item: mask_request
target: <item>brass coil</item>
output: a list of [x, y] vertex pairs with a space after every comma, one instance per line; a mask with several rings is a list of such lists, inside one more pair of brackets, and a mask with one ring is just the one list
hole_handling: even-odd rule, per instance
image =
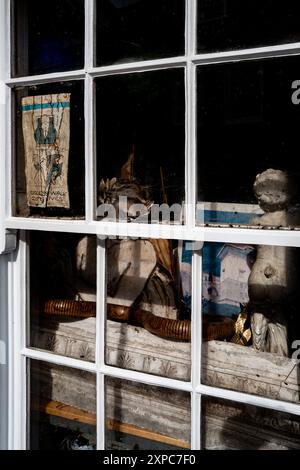
[[[191, 322], [187, 320], [175, 320], [157, 316], [147, 311], [138, 308], [134, 309], [124, 306], [109, 304], [107, 306], [107, 318], [110, 320], [125, 322], [142, 327], [153, 334], [166, 339], [182, 341], [191, 341]], [[88, 301], [64, 300], [49, 300], [45, 302], [44, 311], [46, 315], [71, 317], [72, 318], [87, 318], [96, 316], [96, 303]], [[214, 340], [219, 340], [231, 338], [235, 333], [233, 320], [225, 317], [214, 317], [210, 315], [205, 315], [203, 325], [203, 339], [207, 341]]]

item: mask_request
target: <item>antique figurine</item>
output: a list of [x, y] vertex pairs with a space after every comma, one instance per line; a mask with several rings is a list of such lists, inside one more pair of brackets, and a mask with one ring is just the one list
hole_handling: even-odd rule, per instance
[[[253, 347], [260, 351], [266, 351], [288, 357], [288, 321], [290, 313], [289, 309], [295, 292], [297, 278], [295, 256], [295, 249], [290, 247], [263, 245], [258, 245], [257, 250], [257, 257], [250, 274], [248, 284], [251, 314], [251, 326], [253, 338]], [[280, 170], [268, 169], [257, 176], [254, 185], [254, 189], [259, 205], [265, 213], [251, 222], [255, 225], [267, 226], [277, 228], [296, 224], [296, 214], [291, 209], [296, 189], [287, 173]]]

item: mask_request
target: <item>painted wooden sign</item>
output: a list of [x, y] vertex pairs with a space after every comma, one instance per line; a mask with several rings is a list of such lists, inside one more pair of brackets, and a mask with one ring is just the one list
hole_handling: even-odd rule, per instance
[[68, 185], [68, 167], [70, 132], [70, 94], [54, 94], [52, 95], [36, 96], [26, 97], [22, 99], [22, 118], [25, 154], [25, 165], [28, 206], [42, 208], [51, 207], [70, 208]]

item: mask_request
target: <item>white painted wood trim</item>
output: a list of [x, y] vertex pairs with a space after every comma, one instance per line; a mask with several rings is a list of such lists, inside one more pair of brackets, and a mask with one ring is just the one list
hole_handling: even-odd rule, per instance
[[98, 239], [97, 244], [97, 304], [96, 327], [96, 363], [100, 371], [105, 364], [106, 331], [106, 317], [107, 319], [106, 312], [106, 257], [105, 240]]
[[240, 61], [245, 60], [251, 60], [272, 58], [284, 56], [296, 55], [300, 55], [300, 42], [295, 43], [253, 48], [229, 51], [199, 54], [195, 54], [192, 58], [193, 63], [200, 65], [206, 65], [214, 63], [223, 63]]
[[185, 169], [185, 198], [186, 204], [185, 211], [185, 222], [187, 226], [193, 229], [195, 226], [196, 209], [195, 211], [196, 195], [196, 109], [196, 68], [191, 60], [195, 51], [196, 43], [196, 4], [195, 0], [186, 2], [186, 47], [187, 61], [185, 73], [185, 85], [186, 97], [185, 101], [186, 105], [185, 113], [186, 125]]
[[81, 370], [88, 372], [97, 373], [97, 368], [95, 363], [93, 363], [72, 358], [58, 355], [48, 352], [34, 348], [24, 348], [20, 350], [20, 354], [25, 357], [35, 360], [53, 364]]
[[189, 392], [192, 392], [193, 390], [191, 383], [162, 377], [135, 371], [132, 371], [115, 367], [108, 366], [104, 365], [106, 366], [101, 367], [101, 372], [107, 376], [135, 382], [140, 382], [147, 385], [151, 385], [161, 387]]
[[241, 228], [217, 227], [197, 227], [191, 228], [185, 225], [149, 224], [105, 222], [96, 221], [90, 222], [83, 220], [35, 219], [14, 217], [10, 217], [5, 220], [6, 229], [32, 230], [94, 234], [105, 237], [116, 236], [143, 238], [158, 238], [213, 242], [235, 243], [248, 244], [261, 244], [279, 246], [291, 246], [300, 247], [300, 231], [256, 229]]
[[291, 403], [283, 401], [248, 394], [225, 389], [222, 389], [204, 385], [199, 385], [196, 390], [199, 394], [216, 398], [218, 398], [235, 402], [243, 403], [264, 408], [270, 409], [281, 412], [294, 414], [300, 416], [300, 404]]
[[[98, 67], [94, 64], [95, 48], [93, 30], [95, 22], [95, 0], [85, 0], [85, 69], [58, 73], [16, 78], [10, 78], [10, 40], [8, 46], [5, 40], [9, 37], [10, 21], [9, 9], [10, 1], [0, 0], [0, 121], [1, 199], [0, 228], [3, 240], [4, 229], [35, 230], [122, 236], [162, 238], [217, 242], [295, 246], [300, 247], [300, 231], [262, 230], [256, 229], [195, 227], [196, 174], [196, 67], [216, 63], [223, 63], [295, 55], [300, 55], [300, 43], [208, 54], [196, 54], [196, 0], [186, 0], [186, 56], [151, 60]], [[180, 226], [133, 224], [120, 224], [94, 221], [96, 193], [96, 173], [94, 127], [94, 99], [93, 80], [97, 77], [175, 68], [185, 68], [186, 88], [186, 200], [188, 204], [186, 211], [186, 225]], [[12, 144], [11, 131], [13, 127], [11, 112], [11, 91], [17, 86], [27, 86], [68, 80], [85, 80], [85, 104], [86, 220], [25, 219], [11, 216], [11, 182], [13, 173], [11, 153]], [[26, 347], [26, 293], [28, 287], [25, 282], [26, 277], [27, 247], [23, 233], [20, 243], [18, 255], [10, 255], [9, 268], [9, 397], [9, 449], [26, 449], [26, 421], [27, 417], [26, 394], [27, 385], [26, 372], [26, 360], [31, 359], [83, 370], [97, 374], [97, 407], [98, 429], [97, 445], [100, 450], [105, 448], [105, 376], [190, 392], [192, 397], [192, 449], [199, 449], [201, 442], [201, 396], [206, 395], [300, 415], [300, 405], [207, 386], [200, 384], [201, 344], [201, 284], [202, 260], [199, 254], [193, 255], [192, 360], [192, 383], [184, 382], [117, 368], [105, 365], [105, 329], [106, 325], [105, 278], [106, 263], [104, 241], [99, 242], [97, 253], [98, 264], [97, 297], [97, 316], [96, 363], [91, 363], [61, 356]]]
[[191, 404], [191, 450], [201, 450], [201, 418], [202, 420], [201, 400], [202, 396], [196, 393], [192, 393]]
[[26, 405], [27, 386], [26, 371], [26, 357], [19, 354], [25, 342], [25, 317], [26, 315], [24, 281], [26, 270], [26, 244], [24, 240], [20, 240], [18, 253], [11, 254], [8, 267], [8, 298], [9, 306], [8, 310], [9, 314], [9, 401], [8, 405], [9, 411], [9, 422], [8, 430], [10, 450], [26, 450], [26, 445], [27, 406]]
[[105, 450], [106, 426], [106, 403], [105, 396], [106, 398], [105, 376], [103, 373], [99, 372], [97, 375], [97, 388], [96, 392], [97, 396], [97, 450]]

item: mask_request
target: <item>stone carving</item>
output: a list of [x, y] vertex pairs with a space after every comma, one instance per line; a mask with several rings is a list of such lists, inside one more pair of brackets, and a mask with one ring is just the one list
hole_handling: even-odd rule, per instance
[[[296, 286], [297, 272], [296, 274], [297, 264], [295, 260], [295, 249], [281, 246], [266, 246], [258, 245], [257, 250], [257, 258], [252, 268], [248, 283], [251, 314], [251, 326], [253, 337], [253, 347], [258, 350], [271, 352], [284, 356], [288, 356], [288, 334], [287, 330], [289, 313], [289, 308]], [[280, 170], [269, 169], [257, 176], [254, 185], [254, 190], [260, 206], [266, 213], [251, 222], [255, 225], [268, 226], [278, 228], [296, 224], [296, 213], [291, 210], [292, 203], [296, 193], [296, 189], [287, 173]]]

